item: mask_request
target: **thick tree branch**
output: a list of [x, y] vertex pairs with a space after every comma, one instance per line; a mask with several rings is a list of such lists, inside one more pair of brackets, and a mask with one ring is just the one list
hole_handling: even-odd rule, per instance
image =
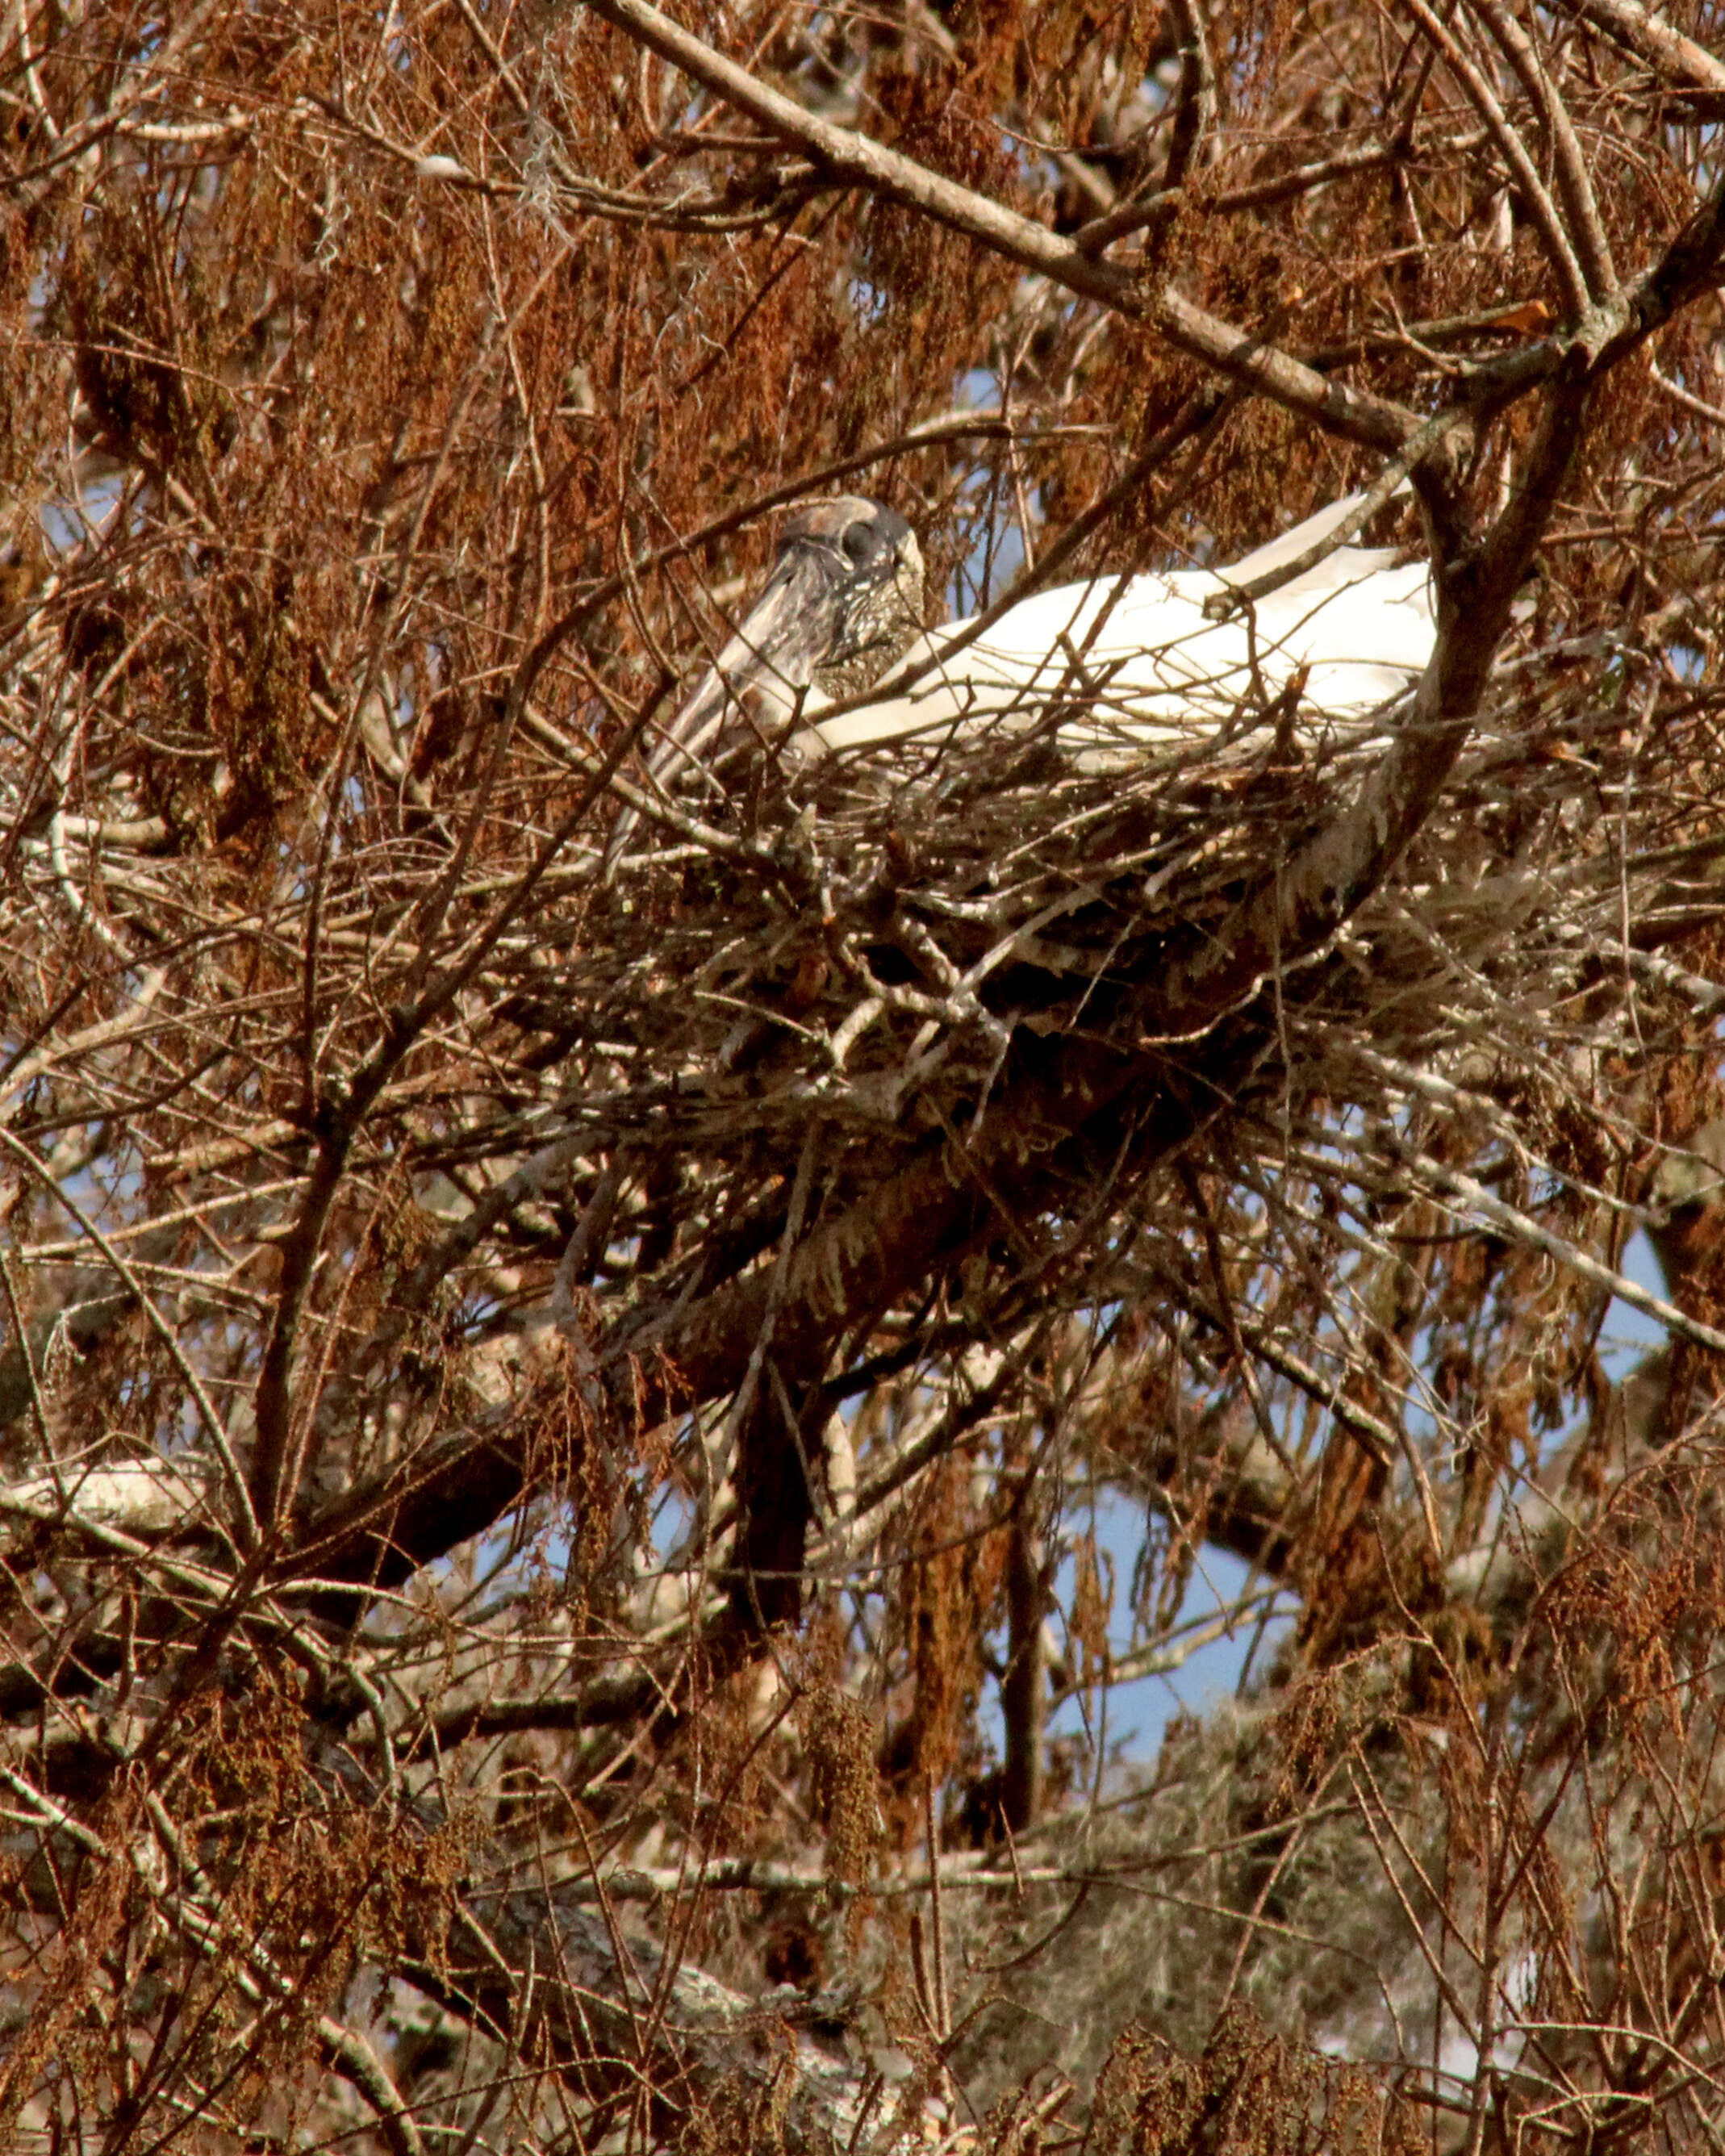
[[1725, 61], [1677, 30], [1635, 0], [1560, 0], [1565, 12], [1589, 23], [1645, 64], [1666, 86], [1688, 95], [1698, 109], [1712, 114], [1725, 109]]
[[1471, 0], [1514, 69], [1548, 136], [1568, 231], [1579, 257], [1590, 300], [1596, 301], [1613, 300], [1617, 293], [1617, 278], [1582, 147], [1569, 116], [1552, 84], [1535, 43], [1501, 0]]
[[864, 135], [823, 119], [715, 50], [644, 0], [586, 0], [590, 11], [812, 157], [832, 182], [873, 192], [915, 210], [1105, 306], [1132, 308], [1137, 282], [1130, 271], [1093, 259], [1074, 244], [1001, 203], [937, 173]]
[[588, 0], [589, 9], [814, 157], [834, 184], [864, 188], [906, 206], [1084, 296], [1128, 316], [1149, 317], [1174, 346], [1339, 436], [1368, 448], [1389, 451], [1402, 447], [1418, 424], [1415, 416], [1383, 399], [1336, 384], [1166, 288], [1151, 294], [1134, 271], [1097, 259], [1088, 249], [859, 133], [818, 117], [695, 38], [644, 0]]

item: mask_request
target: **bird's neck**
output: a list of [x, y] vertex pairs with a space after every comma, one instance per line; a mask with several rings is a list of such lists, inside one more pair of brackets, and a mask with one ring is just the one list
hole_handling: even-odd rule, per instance
[[865, 644], [815, 667], [813, 676], [813, 685], [829, 703], [859, 695], [884, 676], [903, 655], [919, 633], [919, 624], [909, 617], [883, 625], [879, 634]]

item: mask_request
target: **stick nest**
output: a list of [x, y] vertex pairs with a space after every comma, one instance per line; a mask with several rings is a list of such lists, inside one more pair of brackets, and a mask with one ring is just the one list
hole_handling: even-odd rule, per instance
[[[1366, 773], [1411, 718], [1405, 702], [1349, 731], [1245, 722], [1207, 742], [1080, 762], [1050, 738], [999, 737], [872, 751], [785, 771], [759, 757], [705, 827], [644, 832], [586, 912], [572, 949], [535, 952], [506, 1011], [538, 1040], [532, 1060], [557, 1059], [604, 1088], [651, 1088], [665, 1133], [708, 1146], [781, 1144], [818, 1118], [875, 1146], [942, 1127], [960, 1133], [980, 1115], [1016, 1040], [1073, 1033], [1140, 1049], [1159, 973], [1357, 799]], [[1324, 951], [1296, 954], [1271, 983], [1301, 1093], [1360, 1095], [1362, 1046], [1411, 1064], [1444, 1060], [1477, 1077], [1551, 1068], [1553, 1010], [1604, 967], [1625, 978], [1625, 920], [1647, 932], [1686, 903], [1670, 841], [1707, 853], [1691, 811], [1713, 745], [1702, 718], [1628, 714], [1624, 668], [1605, 639], [1509, 654], [1485, 715], [1440, 803], [1396, 874]]]

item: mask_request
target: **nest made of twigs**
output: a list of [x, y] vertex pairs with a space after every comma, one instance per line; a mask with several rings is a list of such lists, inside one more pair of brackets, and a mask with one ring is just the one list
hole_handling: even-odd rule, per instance
[[[1230, 737], [1097, 761], [1065, 755], [1056, 740], [996, 734], [908, 750], [903, 745], [787, 771], [761, 759], [726, 803], [723, 850], [674, 831], [642, 831], [570, 949], [536, 953], [507, 1013], [540, 1042], [535, 1052], [631, 1090], [650, 1085], [680, 1124], [799, 1125], [813, 1114], [881, 1131], [963, 1122], [1022, 1032], [1130, 1037], [1172, 947], [1210, 931], [1356, 798], [1365, 773], [1412, 719], [1411, 698], [1352, 728], [1240, 727]], [[1623, 862], [1663, 838], [1638, 809], [1606, 829], [1599, 815], [1632, 755], [1621, 711], [1580, 689], [1574, 654], [1562, 647], [1507, 661], [1491, 711], [1396, 875], [1322, 952], [1293, 952], [1276, 993], [1303, 1021], [1307, 1046], [1327, 1028], [1346, 1054], [1360, 1040], [1414, 1060], [1489, 1037], [1501, 1052], [1526, 1014], [1531, 1057], [1540, 1014], [1574, 983], [1578, 953], [1619, 932], [1625, 895], [1637, 916], [1656, 903], [1664, 870]], [[1706, 750], [1676, 728], [1659, 752], [1692, 762]]]

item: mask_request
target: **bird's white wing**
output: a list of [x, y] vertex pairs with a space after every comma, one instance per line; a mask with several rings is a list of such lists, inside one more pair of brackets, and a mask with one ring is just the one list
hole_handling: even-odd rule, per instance
[[1364, 499], [1363, 495], [1357, 492], [1338, 499], [1236, 562], [1222, 567], [1216, 573], [1223, 582], [1237, 586], [1253, 581], [1297, 559], [1301, 555], [1328, 538]]
[[801, 731], [792, 746], [809, 757], [907, 738], [971, 737], [995, 726], [1024, 732], [1054, 715], [1060, 742], [1090, 764], [1152, 747], [1190, 744], [1221, 731], [1245, 732], [1301, 668], [1307, 670], [1300, 705], [1309, 725], [1358, 719], [1398, 697], [1425, 666], [1435, 634], [1426, 565], [1399, 562], [1391, 552], [1344, 547], [1245, 610], [1219, 622], [1205, 619], [1204, 600], [1292, 560], [1333, 528], [1353, 505], [1343, 501], [1230, 568], [1097, 580], [1036, 594], [1013, 608], [982, 637], [942, 658], [967, 632], [963, 622], [929, 634], [911, 648], [900, 672], [932, 660], [932, 669], [909, 690]]

